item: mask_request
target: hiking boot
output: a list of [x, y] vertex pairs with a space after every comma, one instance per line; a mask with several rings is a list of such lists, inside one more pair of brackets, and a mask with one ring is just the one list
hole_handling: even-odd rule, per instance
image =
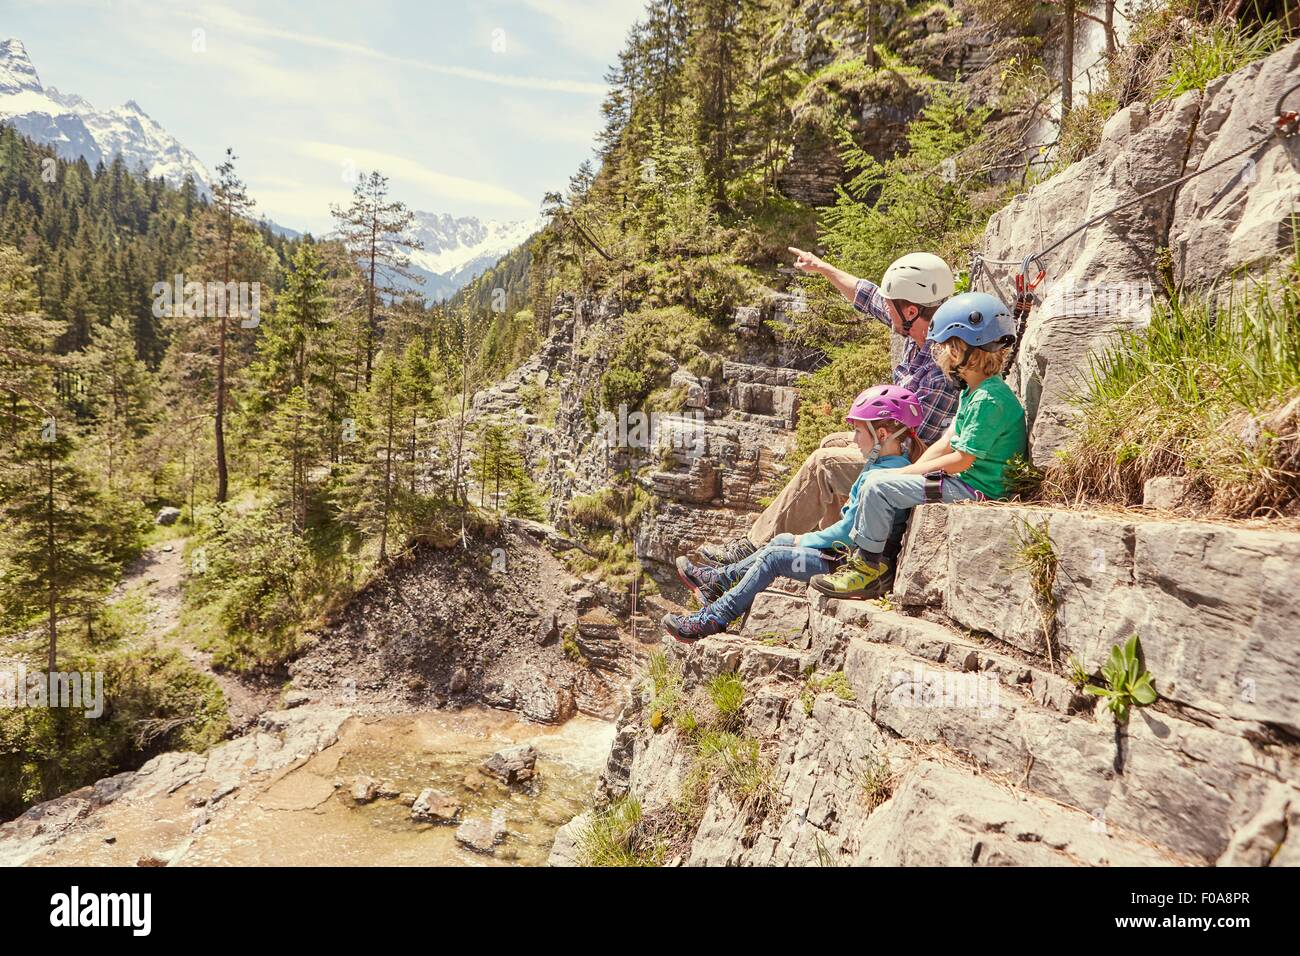
[[680, 580], [693, 592], [702, 605], [710, 605], [724, 594], [727, 589], [717, 571], [710, 567], [694, 564], [684, 556], [676, 558], [676, 566]]
[[677, 640], [684, 643], [692, 643], [698, 639], [725, 631], [725, 625], [710, 614], [707, 609], [688, 615], [665, 614], [661, 621], [663, 628]]
[[699, 555], [704, 559], [716, 567], [734, 564], [753, 554], [759, 549], [751, 543], [748, 537], [743, 536], [723, 545], [709, 544], [701, 546], [698, 550]]
[[880, 555], [864, 556], [859, 550], [847, 558], [843, 566], [833, 573], [814, 576], [809, 583], [821, 593], [833, 598], [848, 599], [866, 599], [878, 597], [887, 591], [892, 584], [893, 577], [892, 570]]

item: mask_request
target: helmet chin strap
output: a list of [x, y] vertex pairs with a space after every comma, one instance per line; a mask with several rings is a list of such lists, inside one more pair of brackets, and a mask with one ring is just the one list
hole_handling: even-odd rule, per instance
[[882, 442], [878, 439], [875, 429], [871, 427], [871, 433], [873, 440], [873, 446], [871, 450], [864, 458], [864, 469], [868, 469], [874, 466], [880, 457], [883, 444], [887, 443], [896, 439], [908, 432], [907, 426], [903, 426], [889, 436]]
[[967, 343], [962, 341], [965, 350], [960, 360], [949, 373], [949, 377], [959, 389], [964, 389], [968, 386], [961, 374], [973, 351], [973, 347]]
[[918, 313], [911, 318], [902, 317], [902, 313], [900, 311], [900, 322], [903, 334], [906, 336], [910, 337], [911, 328], [920, 317], [919, 310]]

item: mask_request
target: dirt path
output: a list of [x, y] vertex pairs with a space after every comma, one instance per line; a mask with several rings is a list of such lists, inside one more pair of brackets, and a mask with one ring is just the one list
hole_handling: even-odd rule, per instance
[[139, 640], [141, 645], [174, 646], [196, 670], [213, 678], [224, 695], [233, 732], [238, 733], [252, 724], [261, 713], [278, 706], [279, 686], [252, 683], [213, 668], [211, 654], [182, 638], [179, 630], [182, 602], [182, 585], [185, 575], [183, 538], [153, 545], [130, 567], [110, 597], [110, 601], [120, 600], [132, 591], [142, 594], [145, 608], [145, 629]]

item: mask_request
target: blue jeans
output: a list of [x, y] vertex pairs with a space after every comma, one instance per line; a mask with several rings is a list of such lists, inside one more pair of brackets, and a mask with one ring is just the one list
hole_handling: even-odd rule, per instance
[[[869, 472], [859, 494], [860, 500], [855, 524], [851, 536], [855, 544], [865, 551], [878, 554], [883, 552], [892, 529], [896, 527], [901, 517], [904, 522], [910, 509], [925, 502], [925, 476], [913, 474], [900, 475], [893, 469], [875, 469]], [[942, 500], [947, 503], [976, 499], [978, 493], [960, 480], [948, 475], [942, 482]]]
[[737, 619], [749, 609], [758, 595], [780, 576], [807, 583], [814, 575], [828, 573], [831, 569], [831, 563], [825, 553], [817, 549], [794, 546], [794, 534], [784, 533], [776, 536], [766, 545], [740, 562], [717, 569], [719, 576], [729, 590], [709, 607], [709, 612], [725, 622]]

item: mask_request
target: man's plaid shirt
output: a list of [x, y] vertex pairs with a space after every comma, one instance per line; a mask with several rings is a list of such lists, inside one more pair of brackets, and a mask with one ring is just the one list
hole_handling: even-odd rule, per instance
[[[918, 398], [924, 411], [924, 420], [917, 433], [927, 445], [932, 445], [942, 437], [955, 415], [958, 405], [959, 393], [956, 387], [935, 363], [927, 349], [920, 346], [909, 336], [905, 340], [902, 362], [893, 369], [893, 383], [912, 391]], [[853, 305], [856, 310], [883, 323], [892, 330], [892, 325], [883, 296], [876, 284], [861, 278], [857, 285]]]

